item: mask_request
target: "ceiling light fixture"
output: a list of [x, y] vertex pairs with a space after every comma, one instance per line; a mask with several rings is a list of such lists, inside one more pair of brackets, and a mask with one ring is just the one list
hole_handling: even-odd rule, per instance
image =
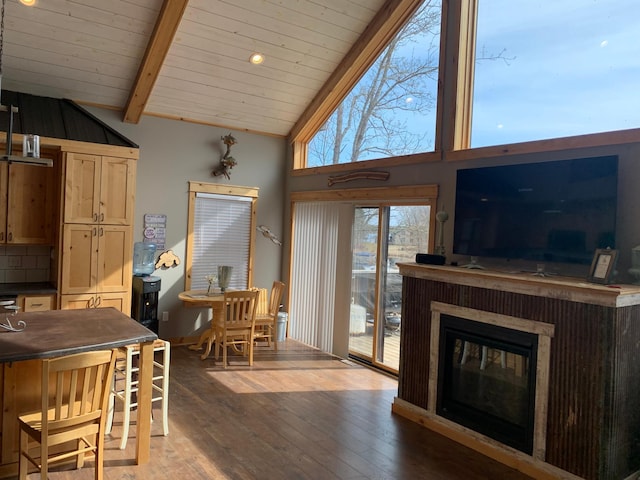
[[249, 60], [251, 64], [257, 65], [262, 64], [264, 60], [264, 56], [262, 54], [258, 53], [253, 53], [250, 58]]
[[31, 6], [35, 5], [36, 1], [37, 0], [20, 0], [21, 3], [27, 6]]
[[[40, 152], [39, 135], [23, 134], [23, 156], [12, 155], [13, 137], [13, 129], [14, 113], [18, 113], [18, 107], [12, 105], [6, 106], [1, 104], [1, 94], [2, 90], [1, 85], [3, 71], [2, 70], [2, 58], [4, 38], [4, 30], [5, 8], [6, 0], [2, 0], [0, 16], [0, 112], [9, 112], [9, 123], [6, 135], [6, 154], [0, 157], [0, 161], [4, 161], [8, 163], [18, 163], [52, 167], [53, 163], [51, 159], [40, 159]], [[35, 0], [24, 0], [23, 3], [28, 2], [34, 3]]]

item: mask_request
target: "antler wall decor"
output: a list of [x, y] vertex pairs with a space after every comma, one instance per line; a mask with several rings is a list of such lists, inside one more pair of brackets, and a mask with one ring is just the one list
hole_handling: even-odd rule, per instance
[[237, 140], [230, 133], [227, 135], [220, 138], [226, 146], [226, 150], [220, 161], [219, 166], [215, 168], [212, 172], [212, 176], [217, 176], [224, 175], [228, 179], [230, 179], [230, 172], [233, 167], [237, 164], [237, 161], [230, 155], [231, 147], [237, 143]]

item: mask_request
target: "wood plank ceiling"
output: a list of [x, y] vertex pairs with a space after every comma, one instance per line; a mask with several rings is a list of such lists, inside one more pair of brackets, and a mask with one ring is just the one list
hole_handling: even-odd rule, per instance
[[[34, 7], [26, 7], [17, 0], [6, 0], [4, 39], [2, 59], [3, 88], [38, 95], [70, 99], [84, 105], [95, 105], [122, 110], [124, 120], [137, 123], [143, 115], [153, 115], [285, 137], [384, 4], [384, 0], [37, 0]], [[264, 64], [256, 66], [248, 63], [253, 51], [265, 55]]]

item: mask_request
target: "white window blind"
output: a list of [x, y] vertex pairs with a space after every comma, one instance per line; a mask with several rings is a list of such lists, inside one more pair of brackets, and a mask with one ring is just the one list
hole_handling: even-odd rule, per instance
[[203, 193], [197, 193], [195, 200], [193, 235], [193, 246], [191, 288], [195, 290], [207, 288], [208, 284], [205, 278], [208, 274], [217, 273], [217, 267], [222, 265], [234, 267], [229, 288], [243, 289], [248, 287], [251, 231], [252, 203], [253, 199], [249, 197]]

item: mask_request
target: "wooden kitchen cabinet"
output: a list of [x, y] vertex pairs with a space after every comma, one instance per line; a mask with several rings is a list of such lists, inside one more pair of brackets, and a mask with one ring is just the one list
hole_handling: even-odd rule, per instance
[[126, 225], [132, 225], [135, 196], [135, 176], [136, 162], [132, 159], [77, 153], [66, 153], [65, 170], [65, 190], [63, 223]]
[[63, 178], [61, 255], [59, 289], [61, 309], [114, 307], [126, 314], [130, 315], [132, 273], [133, 239], [132, 232], [135, 192], [135, 179], [136, 163], [134, 159], [86, 153], [66, 152], [64, 156], [64, 174]]
[[131, 309], [131, 297], [130, 292], [102, 292], [95, 294], [61, 295], [61, 309], [75, 309], [98, 308], [113, 307], [122, 312], [130, 315]]
[[130, 292], [132, 279], [132, 230], [130, 226], [72, 224], [65, 224], [63, 228], [62, 267], [60, 290], [60, 294], [90, 294], [99, 295], [103, 293]]
[[2, 202], [0, 210], [0, 243], [11, 244], [25, 244], [52, 245], [54, 232], [56, 187], [57, 168], [30, 165], [1, 163], [0, 168], [0, 198]]
[[49, 311], [55, 309], [55, 295], [18, 295], [17, 304], [23, 312]]

